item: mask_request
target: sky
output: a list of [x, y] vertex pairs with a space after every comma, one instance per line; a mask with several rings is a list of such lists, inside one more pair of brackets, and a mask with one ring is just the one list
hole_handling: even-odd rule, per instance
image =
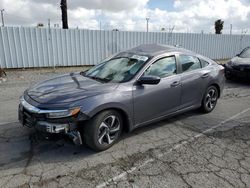
[[[99, 30], [110, 30], [117, 29], [123, 31], [146, 31], [146, 18], [149, 18], [149, 31], [162, 32], [162, 27], [166, 31], [173, 30], [173, 32], [190, 33], [214, 33], [214, 21], [221, 18], [224, 22], [224, 28], [222, 33], [226, 34], [230, 34], [230, 24], [232, 24], [232, 33], [239, 34], [243, 32], [250, 33], [250, 0], [68, 0], [68, 22], [70, 28], [79, 28]], [[35, 27], [38, 23], [42, 23], [47, 27], [49, 18], [53, 28], [57, 23], [61, 28], [61, 19], [60, 0], [0, 0], [0, 9], [4, 9], [4, 18], [6, 26], [30, 26]]]

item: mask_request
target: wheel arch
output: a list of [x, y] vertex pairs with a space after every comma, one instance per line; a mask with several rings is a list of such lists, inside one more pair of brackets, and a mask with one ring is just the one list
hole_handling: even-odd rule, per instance
[[208, 86], [210, 87], [211, 86], [217, 87], [216, 88], [218, 92], [218, 98], [220, 98], [221, 94], [221, 90], [219, 84], [215, 83], [212, 84]]

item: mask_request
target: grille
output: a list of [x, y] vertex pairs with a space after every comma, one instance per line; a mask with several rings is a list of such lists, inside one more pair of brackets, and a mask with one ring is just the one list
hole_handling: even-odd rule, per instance
[[23, 124], [28, 127], [33, 127], [35, 124], [35, 119], [32, 115], [31, 113], [24, 109], [23, 112]]

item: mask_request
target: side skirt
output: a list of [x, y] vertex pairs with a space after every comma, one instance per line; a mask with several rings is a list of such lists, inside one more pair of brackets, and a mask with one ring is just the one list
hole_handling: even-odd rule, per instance
[[182, 109], [179, 110], [163, 116], [158, 117], [148, 121], [138, 124], [137, 124], [134, 126], [133, 127], [131, 130], [131, 131], [137, 128], [153, 123], [157, 122], [164, 119], [169, 118], [182, 113], [192, 110], [197, 109], [202, 105], [200, 104], [198, 105], [193, 105], [189, 107]]

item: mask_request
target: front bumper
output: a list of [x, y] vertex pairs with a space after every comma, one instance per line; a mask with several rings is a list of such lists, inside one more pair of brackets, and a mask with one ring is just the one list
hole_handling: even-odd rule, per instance
[[21, 103], [19, 106], [18, 115], [19, 122], [24, 126], [29, 127], [33, 127], [41, 131], [49, 133], [66, 133], [70, 131], [75, 130], [77, 127], [77, 121], [72, 118], [63, 118], [50, 120], [45, 117], [45, 114], [41, 114], [33, 113], [29, 111], [24, 107], [23, 107]]
[[73, 142], [78, 145], [83, 143], [82, 142], [81, 136], [78, 130], [79, 124], [84, 122], [81, 121], [85, 120], [83, 119], [88, 117], [83, 115], [78, 115], [78, 117], [69, 117], [53, 119], [46, 118], [46, 114], [44, 113], [38, 113], [37, 108], [31, 105], [25, 101], [21, 101], [20, 105], [19, 103], [18, 116], [19, 122], [24, 126], [31, 128], [35, 128], [37, 130], [45, 133], [54, 134], [64, 134], [69, 136], [73, 141]]

